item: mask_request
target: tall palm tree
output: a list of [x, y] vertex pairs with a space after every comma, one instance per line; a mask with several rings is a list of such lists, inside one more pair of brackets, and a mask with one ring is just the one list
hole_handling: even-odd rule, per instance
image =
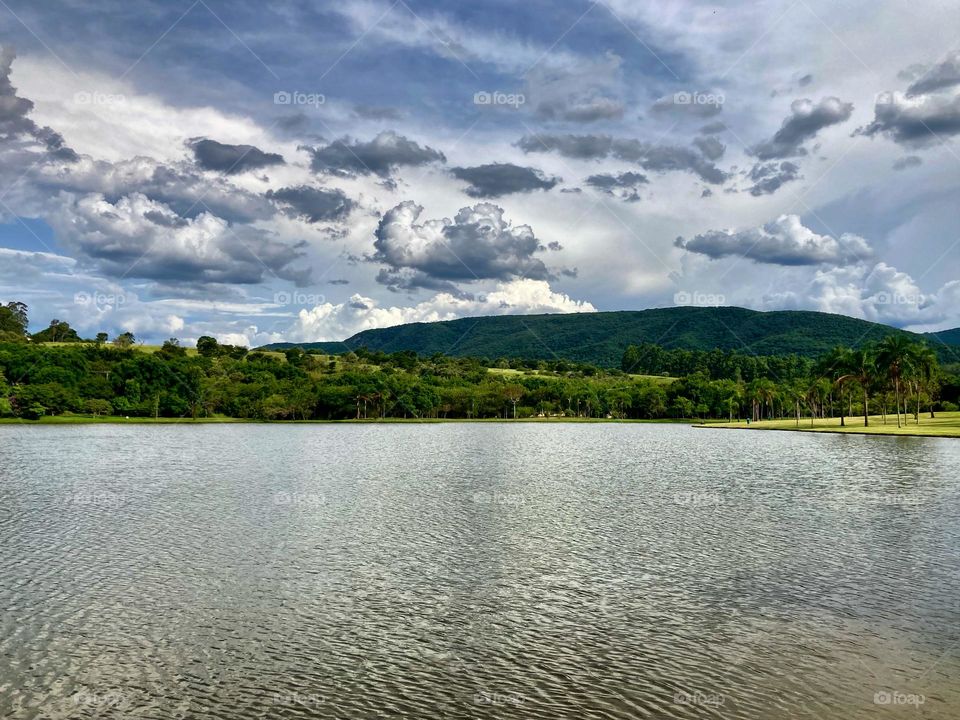
[[815, 370], [821, 376], [828, 379], [839, 389], [840, 397], [840, 425], [845, 427], [845, 413], [844, 408], [846, 383], [855, 380], [850, 371], [852, 361], [852, 351], [842, 346], [837, 346], [832, 350], [817, 363]]
[[937, 354], [928, 344], [918, 344], [913, 347], [912, 359], [917, 385], [917, 424], [919, 424], [921, 389], [926, 389], [929, 395], [930, 409], [930, 417], [934, 418], [933, 405], [933, 388], [939, 365]]
[[849, 352], [846, 361], [846, 368], [847, 374], [843, 377], [844, 381], [851, 380], [856, 382], [862, 387], [862, 394], [864, 426], [869, 426], [869, 389], [876, 377], [877, 372], [876, 355], [874, 349], [870, 346], [863, 346]]
[[897, 414], [897, 427], [901, 427], [900, 413], [901, 414], [900, 396], [901, 379], [909, 373], [912, 367], [913, 343], [904, 335], [896, 334], [885, 337], [878, 346], [878, 365], [894, 383]]

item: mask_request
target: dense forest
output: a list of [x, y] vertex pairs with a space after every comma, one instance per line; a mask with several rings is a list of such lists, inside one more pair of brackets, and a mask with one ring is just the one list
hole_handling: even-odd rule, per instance
[[[878, 342], [890, 334], [902, 334], [916, 342], [929, 341], [945, 362], [960, 342], [960, 332], [951, 330], [922, 336], [885, 325], [836, 314], [806, 311], [757, 311], [736, 307], [702, 307], [680, 306], [647, 310], [540, 315], [493, 316], [408, 324], [360, 332], [344, 341], [299, 344], [304, 350], [338, 354], [364, 347], [389, 353], [410, 349], [425, 357], [438, 353], [463, 357], [504, 357], [551, 360], [558, 357], [608, 368], [618, 367], [629, 344], [655, 344], [664, 348], [696, 351], [733, 350], [756, 356], [796, 355], [814, 360], [839, 345], [853, 347], [865, 342]], [[281, 342], [263, 349], [284, 350], [293, 345]]]
[[880, 413], [916, 418], [920, 412], [955, 410], [960, 383], [954, 368], [943, 368], [930, 348], [897, 334], [858, 349], [838, 348], [815, 361], [793, 355], [758, 357], [734, 351], [669, 350], [650, 344], [628, 347], [619, 370], [562, 360], [458, 358], [438, 354], [424, 358], [411, 351], [388, 353], [363, 349], [337, 356], [309, 353], [295, 347], [279, 352], [250, 351], [203, 336], [190, 351], [173, 338], [154, 350], [138, 346], [132, 333], [83, 341], [67, 324], [56, 320], [42, 333], [26, 334], [27, 307], [13, 302], [0, 308], [0, 415], [30, 419], [69, 413], [102, 416], [193, 418], [220, 416], [267, 420], [326, 420], [396, 418], [519, 418], [532, 416], [633, 419], [850, 416]]

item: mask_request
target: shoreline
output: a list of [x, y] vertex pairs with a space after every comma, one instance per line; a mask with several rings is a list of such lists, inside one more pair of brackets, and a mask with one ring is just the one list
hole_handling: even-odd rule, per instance
[[0, 425], [19, 425], [36, 426], [109, 424], [122, 425], [222, 424], [260, 424], [283, 425], [338, 424], [360, 424], [364, 425], [387, 424], [503, 423], [556, 424], [574, 423], [599, 424], [678, 424], [707, 427], [712, 424], [695, 418], [677, 419], [635, 419], [555, 417], [549, 418], [384, 418], [325, 420], [269, 420], [221, 417], [209, 418], [157, 418], [106, 416], [99, 417], [73, 415], [69, 416], [49, 416], [36, 420], [28, 420], [20, 418], [0, 418]]
[[700, 429], [747, 430], [840, 434], [892, 437], [919, 437], [960, 438], [960, 412], [954, 413], [940, 413], [934, 420], [927, 419], [919, 425], [909, 424], [899, 428], [894, 424], [883, 425], [880, 417], [871, 417], [871, 425], [867, 428], [855, 425], [839, 426], [839, 418], [830, 418], [832, 424], [802, 425], [810, 419], [802, 419], [800, 428], [795, 426], [795, 420], [758, 421], [750, 424], [729, 422], [725, 420], [706, 421], [695, 418], [629, 419], [558, 417], [500, 418], [381, 418], [324, 420], [271, 420], [224, 417], [190, 418], [164, 418], [68, 415], [64, 416], [46, 416], [37, 420], [9, 417], [0, 419], [0, 426], [137, 425], [218, 425], [241, 424], [286, 425], [378, 425], [405, 424], [482, 424], [486, 423], [517, 424], [652, 424], [685, 425]]
[[901, 427], [897, 427], [895, 417], [892, 423], [889, 415], [885, 425], [881, 416], [870, 416], [870, 426], [862, 426], [862, 416], [853, 416], [853, 423], [848, 415], [846, 426], [840, 426], [838, 418], [819, 420], [811, 427], [809, 418], [802, 419], [799, 428], [794, 419], [757, 421], [750, 424], [721, 422], [715, 423], [696, 423], [692, 427], [731, 430], [747, 430], [841, 434], [890, 437], [915, 437], [960, 438], [960, 412], [939, 412], [935, 418], [922, 417], [919, 426], [912, 418]]

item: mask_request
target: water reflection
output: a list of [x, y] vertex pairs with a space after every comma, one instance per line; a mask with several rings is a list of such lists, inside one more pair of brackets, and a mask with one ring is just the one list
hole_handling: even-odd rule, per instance
[[0, 600], [4, 609], [0, 639], [0, 713], [5, 717], [352, 717], [406, 715], [418, 717], [789, 718], [957, 717], [960, 700], [956, 643], [960, 641], [959, 444], [949, 440], [713, 431], [666, 425], [485, 425], [58, 427], [0, 427]]

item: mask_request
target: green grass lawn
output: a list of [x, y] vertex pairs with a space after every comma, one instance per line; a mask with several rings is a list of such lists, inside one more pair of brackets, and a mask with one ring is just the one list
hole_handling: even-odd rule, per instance
[[656, 384], [669, 384], [676, 381], [676, 377], [657, 375], [630, 374], [629, 377], [633, 379], [640, 379], [654, 382]]
[[896, 415], [888, 415], [885, 425], [881, 416], [870, 416], [868, 428], [864, 426], [862, 417], [847, 417], [845, 427], [840, 427], [840, 418], [832, 418], [824, 420], [815, 420], [811, 426], [810, 418], [801, 418], [799, 427], [795, 419], [751, 422], [749, 426], [744, 422], [730, 423], [712, 423], [710, 427], [764, 430], [788, 430], [812, 432], [852, 433], [863, 434], [950, 437], [960, 437], [960, 412], [937, 412], [935, 418], [931, 419], [928, 412], [920, 414], [919, 426], [912, 415], [908, 415], [905, 424], [901, 416], [901, 427], [897, 428]]
[[[491, 374], [509, 377], [517, 377], [527, 375], [539, 375], [547, 377], [563, 377], [567, 373], [559, 372], [540, 371], [533, 369], [527, 369], [523, 370], [508, 368], [488, 368], [488, 372]], [[626, 376], [634, 380], [643, 380], [652, 381], [658, 384], [668, 384], [673, 382], [678, 378], [658, 375], [630, 374]]]

